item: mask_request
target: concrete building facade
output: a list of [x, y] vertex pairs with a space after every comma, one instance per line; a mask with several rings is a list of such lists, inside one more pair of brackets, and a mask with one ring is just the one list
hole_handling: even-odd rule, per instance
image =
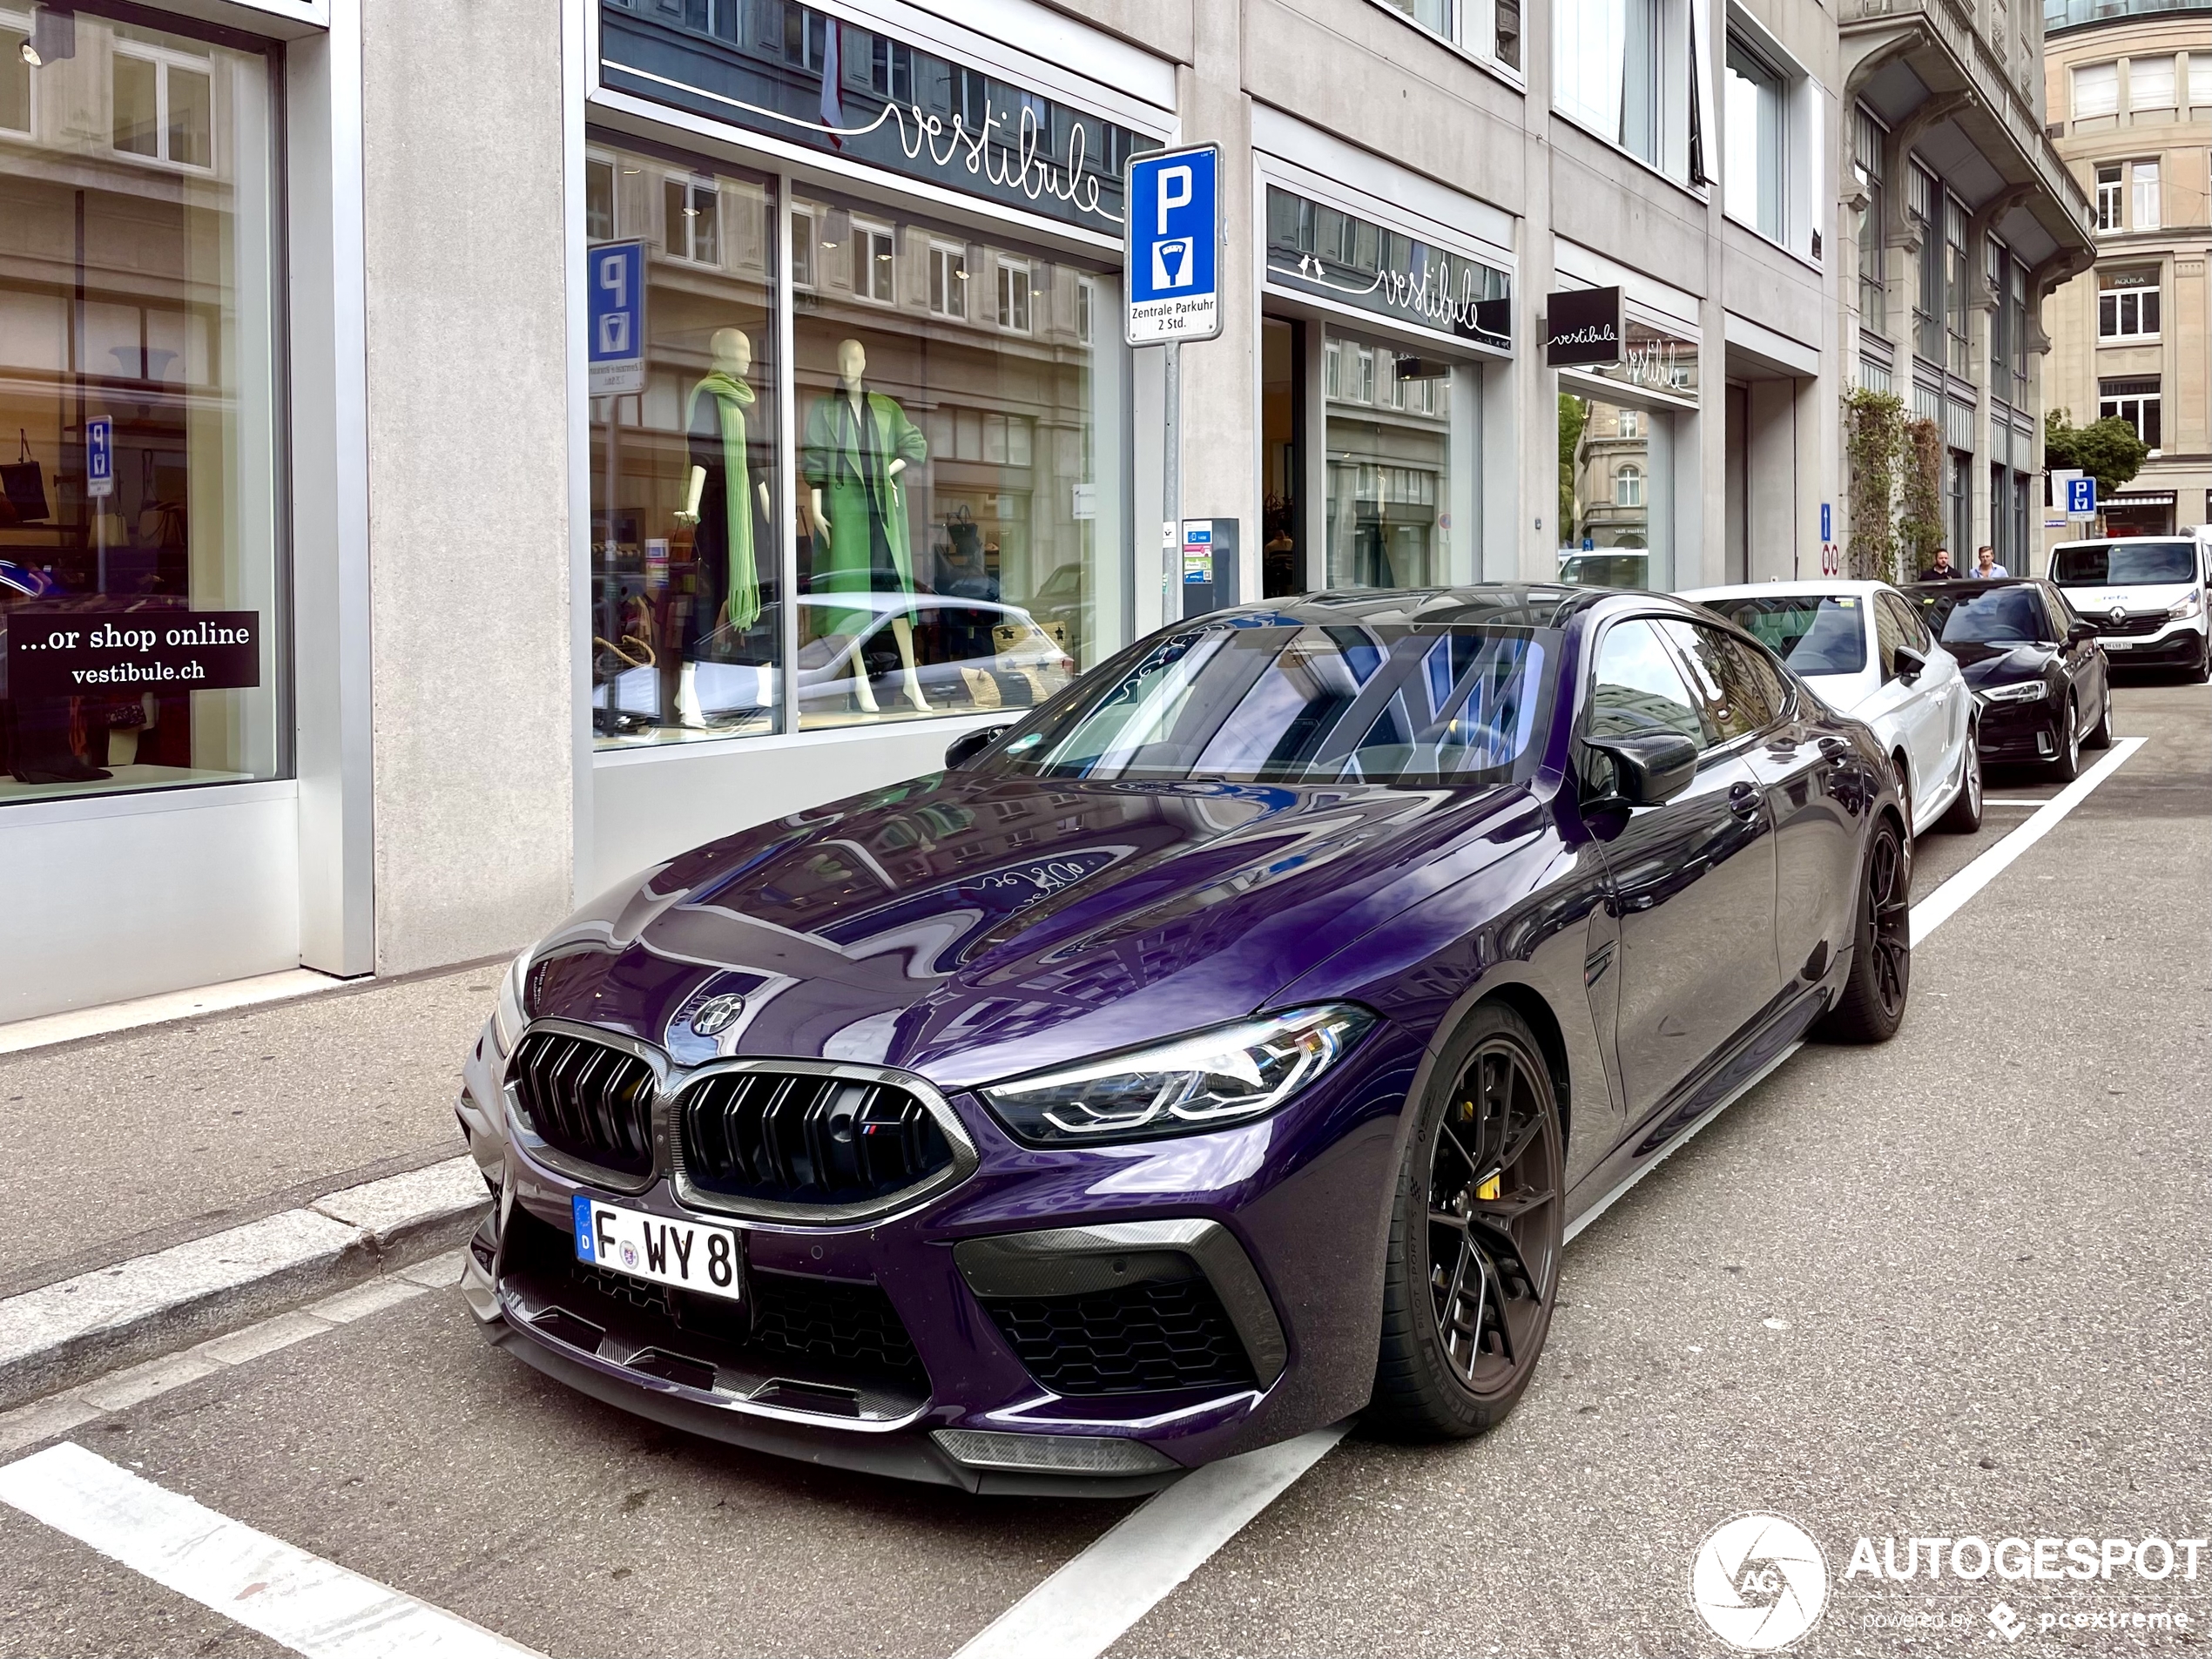
[[[132, 610], [223, 611], [245, 642], [220, 662], [183, 644], [152, 652], [196, 689], [92, 698], [36, 668], [12, 689], [0, 850], [49, 871], [0, 960], [0, 1020], [298, 965], [341, 975], [399, 973], [514, 949], [578, 900], [711, 836], [929, 771], [959, 734], [1006, 719], [1185, 610], [1184, 523], [1210, 528], [1242, 595], [1578, 576], [1668, 588], [1820, 573], [1840, 558], [1844, 397], [1880, 376], [1941, 415], [1955, 441], [1962, 529], [2000, 519], [2036, 462], [2033, 298], [2087, 253], [2086, 205], [2042, 140], [2036, 17], [1962, 21], [1950, 7], [1837, 15], [1811, 0], [179, 0], [166, 8], [77, 6], [68, 53], [43, 6], [0, 26], [46, 53], [0, 111], [0, 145], [44, 202], [46, 244], [0, 239], [0, 362], [41, 487], [0, 529], [10, 631], [111, 628]], [[1122, 174], [1132, 154], [1184, 144], [1218, 147], [1222, 334], [1182, 348], [1171, 455], [1163, 354], [1123, 343]], [[126, 225], [185, 261], [160, 295], [87, 264], [78, 226]], [[1619, 291], [1612, 361], [1554, 365], [1548, 318]], [[1928, 246], [1951, 287], [1914, 287]]]
[[[2054, 349], [2049, 400], [2080, 424], [2109, 415], [2129, 420], [2153, 453], [2140, 474], [2103, 506], [2102, 525], [2110, 534], [2154, 534], [2212, 522], [2212, 296], [2205, 269], [2212, 245], [2212, 5], [2152, 5], [2139, 0], [2047, 0], [2046, 81], [2050, 127], [2058, 151], [2091, 199], [2095, 219], [2096, 265], [2057, 291], [2047, 314]], [[2047, 540], [2067, 534], [2060, 514]]]

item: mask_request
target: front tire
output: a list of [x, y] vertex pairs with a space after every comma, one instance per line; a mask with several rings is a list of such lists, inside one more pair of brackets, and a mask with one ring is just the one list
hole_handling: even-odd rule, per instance
[[1463, 1439], [1483, 1433], [1504, 1420], [1527, 1390], [1548, 1329], [1563, 1244], [1563, 1136], [1556, 1093], [1540, 1048], [1526, 1022], [1510, 1008], [1494, 1002], [1477, 1008], [1433, 1074], [1401, 1164], [1386, 1269], [1382, 1330], [1368, 1423], [1386, 1433], [1417, 1440]]
[[2077, 700], [2070, 694], [2063, 712], [2061, 727], [2058, 734], [2058, 757], [2051, 764], [2053, 777], [2063, 783], [2070, 783], [2079, 777], [2080, 770], [2081, 735], [2080, 730], [2080, 712]]
[[1972, 833], [1978, 832], [1983, 819], [1984, 792], [1978, 726], [1970, 722], [1966, 739], [1961, 782], [1959, 792], [1942, 820], [1939, 827], [1950, 833]]
[[1862, 868], [1851, 963], [1839, 1001], [1817, 1027], [1817, 1035], [1826, 1041], [1860, 1044], [1887, 1042], [1901, 1024], [1909, 992], [1911, 961], [1910, 916], [1904, 849], [1895, 823], [1885, 814], [1871, 834]]

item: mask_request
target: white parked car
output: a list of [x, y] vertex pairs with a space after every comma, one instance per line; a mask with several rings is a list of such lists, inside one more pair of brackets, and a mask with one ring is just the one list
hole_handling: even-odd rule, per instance
[[2095, 626], [2114, 666], [2175, 666], [2201, 681], [2212, 677], [2212, 618], [2208, 618], [2208, 569], [2212, 567], [2212, 542], [2195, 532], [2178, 536], [2108, 538], [2058, 543], [2052, 550], [2049, 574], [2075, 612]]
[[1917, 835], [1937, 825], [1965, 832], [1979, 827], [1982, 811], [1982, 780], [1974, 698], [1954, 658], [1932, 638], [1911, 601], [1881, 581], [1827, 580], [1704, 589], [1680, 595], [1720, 613], [1768, 644], [1831, 708], [1868, 724], [1891, 754]]

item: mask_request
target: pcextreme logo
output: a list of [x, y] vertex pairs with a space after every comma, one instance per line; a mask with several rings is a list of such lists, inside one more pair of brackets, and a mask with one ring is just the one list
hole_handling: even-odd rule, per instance
[[1772, 1652], [1792, 1645], [1817, 1625], [1826, 1603], [1829, 1584], [1825, 1557], [1816, 1541], [1797, 1524], [1773, 1514], [1752, 1513], [1728, 1521], [1708, 1535], [1693, 1557], [1690, 1588], [1691, 1603], [1708, 1628], [1723, 1642], [1743, 1651]]

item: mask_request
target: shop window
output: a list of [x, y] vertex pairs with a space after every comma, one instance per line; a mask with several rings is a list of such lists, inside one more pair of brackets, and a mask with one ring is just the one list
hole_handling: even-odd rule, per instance
[[[0, 306], [8, 367], [0, 384], [0, 651], [40, 644], [36, 659], [17, 651], [0, 688], [0, 813], [9, 801], [267, 779], [290, 768], [282, 466], [275, 202], [282, 199], [268, 59], [134, 22], [126, 29], [85, 10], [76, 15], [76, 57], [30, 74], [46, 93], [109, 83], [113, 120], [71, 118], [17, 139], [0, 223]], [[0, 32], [0, 123], [24, 133], [30, 120], [20, 30]], [[183, 194], [148, 187], [148, 162], [206, 172]], [[70, 259], [67, 226], [97, 226]]]
[[2129, 339], [2155, 337], [2160, 332], [2161, 293], [2158, 267], [2100, 272], [2099, 336], [2105, 339]]
[[2131, 229], [2138, 232], [2159, 229], [2162, 223], [2159, 163], [2154, 160], [2132, 163]]
[[999, 327], [1014, 333], [1027, 334], [1031, 331], [1031, 273], [1028, 264], [1001, 260], [997, 273], [997, 306]]
[[929, 253], [929, 310], [933, 315], [955, 320], [965, 318], [967, 310], [966, 292], [968, 279], [963, 246], [933, 242]]
[[[1474, 372], [1440, 360], [1399, 356], [1386, 347], [1333, 338], [1327, 346], [1352, 372], [1337, 377], [1341, 394], [1329, 398], [1325, 427], [1325, 491], [1323, 516], [1325, 580], [1330, 589], [1391, 589], [1440, 585], [1456, 579], [1450, 543], [1454, 456], [1464, 467], [1473, 467], [1477, 448], [1469, 432], [1454, 433], [1451, 390], [1453, 375]], [[1402, 395], [1415, 385], [1424, 388], [1419, 396]]]
[[1781, 242], [1786, 239], [1785, 198], [1789, 161], [1786, 111], [1788, 88], [1782, 72], [1733, 30], [1728, 38], [1723, 118], [1726, 151], [1723, 176], [1725, 211], [1769, 239]]
[[664, 246], [669, 257], [708, 266], [720, 264], [720, 233], [718, 186], [711, 181], [683, 177], [664, 180]]
[[2098, 165], [2094, 175], [2094, 200], [2096, 229], [2101, 232], [2115, 232], [2122, 229], [2123, 169], [2120, 165]]
[[896, 267], [894, 235], [888, 228], [864, 224], [856, 220], [852, 229], [852, 289], [856, 297], [885, 305], [894, 303]]
[[2161, 381], [2155, 377], [2107, 378], [2100, 381], [2099, 418], [2118, 417], [2134, 428], [2141, 442], [2155, 451], [2161, 448]]
[[1573, 393], [1561, 393], [1558, 401], [1560, 577], [1569, 583], [1640, 588], [1668, 584], [1667, 522], [1656, 497], [1671, 447], [1671, 422], [1665, 414], [1629, 409]]
[[2175, 57], [2169, 55], [2130, 58], [2128, 71], [2129, 105], [2132, 111], [2157, 113], [2173, 111], [2175, 105], [2176, 80]]
[[2075, 65], [2072, 71], [2072, 116], [2077, 120], [2114, 114], [2118, 109], [2118, 66], [2116, 62]]
[[117, 151], [197, 170], [212, 166], [212, 78], [206, 59], [196, 57], [183, 61], [167, 55], [155, 57], [119, 50], [111, 52], [112, 145]]

